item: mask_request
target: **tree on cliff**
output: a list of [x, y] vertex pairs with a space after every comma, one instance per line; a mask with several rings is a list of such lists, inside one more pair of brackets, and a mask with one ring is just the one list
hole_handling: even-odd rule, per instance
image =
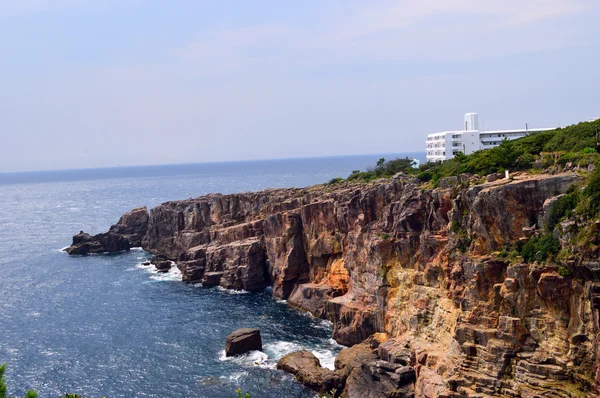
[[[6, 370], [7, 365], [5, 364], [4, 364], [0, 366], [0, 398], [9, 398], [7, 394], [7, 384], [6, 384], [4, 375]], [[25, 398], [37, 398], [38, 396], [37, 392], [32, 390], [27, 390]]]

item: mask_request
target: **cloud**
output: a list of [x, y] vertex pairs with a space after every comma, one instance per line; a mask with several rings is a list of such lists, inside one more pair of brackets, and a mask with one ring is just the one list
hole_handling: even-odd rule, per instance
[[[17, 64], [0, 78], [4, 90], [0, 105], [5, 111], [1, 131], [10, 132], [0, 170], [117, 165], [383, 152], [422, 149], [422, 135], [459, 124], [464, 111], [487, 112], [486, 123], [499, 128], [530, 123], [537, 126], [557, 124], [555, 117], [575, 121], [595, 104], [584, 90], [600, 71], [585, 68], [596, 56], [597, 25], [586, 22], [597, 19], [595, 2], [582, 0], [479, 1], [474, 0], [370, 1], [346, 0], [306, 11], [304, 17], [288, 16], [285, 2], [269, 3], [269, 18], [261, 18], [264, 8], [244, 20], [213, 22], [210, 16], [181, 31], [172, 26], [176, 13], [164, 19], [151, 13], [138, 16], [149, 20], [107, 38], [110, 19], [122, 10], [115, 0], [93, 0], [74, 5], [75, 0], [7, 2], [22, 13], [44, 10], [103, 10], [103, 20], [97, 21], [89, 36], [107, 44], [101, 51], [90, 46], [91, 59], [71, 57], [68, 51], [36, 54], [39, 65]], [[7, 57], [11, 60], [31, 50], [17, 42]], [[59, 37], [44, 37], [43, 47], [53, 48], [53, 40], [70, 40], [70, 33]], [[86, 18], [68, 18], [80, 27], [88, 27]], [[125, 3], [133, 16], [138, 17], [133, 0]], [[169, 39], [161, 40], [165, 27], [172, 29]], [[73, 49], [87, 48], [87, 36]], [[120, 40], [119, 57], [111, 40]], [[154, 3], [157, 12], [166, 3]], [[128, 40], [127, 33], [136, 35], [137, 40]], [[594, 51], [576, 50], [587, 45]]]

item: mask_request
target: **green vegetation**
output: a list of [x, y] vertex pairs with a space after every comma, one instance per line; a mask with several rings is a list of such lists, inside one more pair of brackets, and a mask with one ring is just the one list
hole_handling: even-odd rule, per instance
[[[4, 364], [0, 366], [0, 398], [8, 398], [7, 391], [7, 384], [6, 384], [4, 375], [6, 370], [7, 365], [5, 364]], [[32, 390], [28, 390], [26, 393], [25, 398], [37, 398], [38, 396], [37, 392]]]
[[455, 220], [454, 219], [451, 223], [451, 231], [454, 233], [459, 233], [461, 229], [460, 224]]
[[564, 277], [569, 277], [571, 276], [571, 272], [568, 268], [564, 266], [560, 266], [558, 269], [559, 276], [560, 275]]
[[590, 215], [594, 215], [600, 213], [600, 167], [598, 167], [590, 174], [587, 185], [584, 190], [583, 194], [586, 200], [585, 207], [586, 212]]
[[528, 242], [523, 245], [520, 254], [526, 263], [530, 263], [536, 261], [544, 262], [551, 256], [557, 255], [561, 249], [559, 241], [553, 238], [552, 234], [546, 234], [540, 238], [536, 237], [532, 237]]
[[250, 393], [243, 393], [243, 392], [239, 387], [237, 390], [236, 388], [237, 397], [240, 398], [249, 398], [251, 397]]
[[[0, 398], [10, 398], [7, 394], [7, 387], [4, 376], [6, 370], [7, 364], [0, 365]], [[38, 398], [38, 393], [33, 390], [28, 390], [26, 393], [25, 398]], [[60, 397], [58, 398], [84, 398], [80, 396], [75, 394], [66, 394]], [[249, 398], [249, 394], [248, 397], [243, 398]]]
[[[365, 171], [356, 170], [351, 173], [346, 180], [339, 178], [335, 178], [324, 185], [338, 184], [345, 181], [364, 182], [369, 182], [379, 178], [389, 178], [399, 172], [416, 176], [423, 182], [432, 181], [434, 188], [440, 179], [465, 173], [477, 174], [482, 176], [507, 170], [515, 171], [543, 169], [555, 166], [565, 167], [569, 162], [574, 166], [586, 167], [600, 162], [600, 155], [595, 150], [595, 126], [599, 121], [585, 122], [559, 129], [531, 134], [521, 139], [510, 141], [506, 139], [497, 147], [479, 151], [469, 155], [458, 152], [452, 159], [439, 163], [426, 163], [415, 169], [415, 160], [407, 157], [387, 161], [382, 157], [375, 166], [370, 167]], [[600, 209], [600, 193], [593, 203]], [[600, 186], [600, 174], [597, 182]]]
[[546, 226], [546, 232], [551, 233], [559, 222], [566, 218], [570, 217], [572, 215], [578, 204], [580, 199], [580, 194], [575, 185], [569, 188], [568, 193], [556, 200], [557, 201], [551, 209], [549, 216], [548, 222]]
[[454, 158], [441, 163], [428, 163], [420, 166], [417, 176], [424, 181], [432, 181], [436, 186], [438, 179], [463, 173], [479, 174], [483, 176], [508, 169], [513, 171], [526, 170], [536, 167], [544, 168], [556, 165], [564, 166], [569, 162], [575, 165], [585, 166], [598, 163], [600, 159], [600, 155], [594, 150], [595, 144], [595, 127], [597, 122], [585, 122], [574, 125], [545, 132], [535, 133], [523, 138], [514, 141], [504, 140], [500, 146], [466, 155], [459, 152]]
[[416, 161], [408, 157], [403, 158], [399, 158], [387, 161], [383, 158], [379, 159], [375, 167], [370, 167], [364, 172], [356, 170], [351, 173], [347, 179], [347, 181], [361, 181], [368, 182], [380, 178], [387, 178], [391, 177], [399, 172], [402, 172], [406, 174], [414, 174], [418, 170], [414, 168]]

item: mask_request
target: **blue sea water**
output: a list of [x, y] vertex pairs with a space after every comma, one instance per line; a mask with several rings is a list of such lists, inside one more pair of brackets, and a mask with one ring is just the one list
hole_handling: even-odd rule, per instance
[[[38, 390], [41, 398], [56, 397], [67, 392], [80, 394], [86, 397], [236, 397], [235, 389], [240, 387], [257, 397], [313, 397], [313, 393], [296, 383], [292, 377], [274, 369], [275, 362], [286, 353], [303, 348], [313, 351], [325, 365], [332, 366], [335, 354], [342, 348], [331, 339], [331, 325], [287, 306], [271, 297], [269, 292], [240, 294], [215, 288], [209, 289], [182, 283], [176, 271], [160, 275], [138, 265], [149, 256], [140, 249], [120, 254], [72, 257], [59, 250], [70, 244], [71, 236], [82, 229], [91, 233], [104, 232], [124, 212], [139, 206], [153, 207], [168, 200], [188, 198], [214, 192], [231, 193], [274, 187], [298, 187], [321, 183], [373, 164], [381, 155], [346, 157], [119, 168], [0, 174], [0, 363], [8, 363], [7, 377], [10, 395], [22, 395], [27, 388]], [[234, 359], [223, 358], [225, 335], [240, 327], [259, 327], [265, 351]], [[422, 160], [424, 154], [409, 154]]]

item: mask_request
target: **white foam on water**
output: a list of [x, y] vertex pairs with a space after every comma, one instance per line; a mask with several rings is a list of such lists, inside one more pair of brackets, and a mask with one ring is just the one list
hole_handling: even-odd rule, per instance
[[231, 294], [246, 294], [250, 292], [243, 290], [239, 290], [227, 289], [220, 286], [217, 286], [216, 289], [224, 293]]
[[[321, 329], [331, 329], [333, 328], [333, 324], [331, 321], [322, 319], [313, 325], [314, 328]], [[314, 318], [314, 317], [312, 318], [317, 319], [319, 318]]]
[[181, 271], [172, 263], [171, 269], [166, 273], [159, 273], [156, 268], [152, 265], [148, 265], [146, 266], [141, 263], [137, 263], [134, 268], [129, 269], [131, 270], [140, 269], [150, 274], [151, 274], [150, 279], [156, 281], [182, 281], [182, 276]]
[[287, 300], [277, 299], [279, 300], [276, 300], [277, 303], [282, 304], [287, 304]]
[[315, 349], [310, 352], [315, 355], [319, 360], [322, 367], [330, 369], [335, 370], [334, 364], [336, 356], [336, 352], [329, 350], [319, 349]]
[[181, 281], [182, 279], [182, 274], [180, 270], [176, 267], [174, 266], [166, 273], [158, 273], [155, 269], [152, 276], [150, 276], [150, 279], [158, 281]]
[[[285, 341], [277, 341], [277, 342], [265, 344], [263, 348], [266, 353], [273, 359], [275, 363], [284, 356], [290, 353], [302, 350], [307, 348], [298, 343]], [[307, 349], [319, 359], [321, 366], [330, 369], [334, 370], [334, 364], [338, 349], [340, 346], [334, 342], [333, 349], [322, 348], [312, 349]]]
[[242, 355], [227, 357], [225, 354], [225, 350], [222, 350], [219, 354], [219, 361], [230, 361], [242, 366], [257, 366], [265, 368], [275, 368], [276, 363], [269, 361], [269, 357], [266, 353], [259, 351], [251, 351]]
[[266, 352], [276, 360], [280, 360], [283, 356], [292, 352], [302, 350], [303, 348], [301, 345], [293, 342], [283, 341], [279, 341], [271, 343], [265, 344], [263, 347], [264, 351]]
[[230, 382], [233, 383], [237, 383], [243, 378], [248, 376], [248, 372], [244, 371], [240, 372], [237, 372], [227, 377], [225, 376], [221, 376], [222, 379], [226, 379]]
[[65, 247], [64, 247], [60, 249], [56, 250], [59, 252], [66, 252], [66, 248], [67, 249], [71, 246], [67, 246]]
[[141, 247], [133, 247], [129, 249], [132, 251], [143, 251], [145, 250]]

